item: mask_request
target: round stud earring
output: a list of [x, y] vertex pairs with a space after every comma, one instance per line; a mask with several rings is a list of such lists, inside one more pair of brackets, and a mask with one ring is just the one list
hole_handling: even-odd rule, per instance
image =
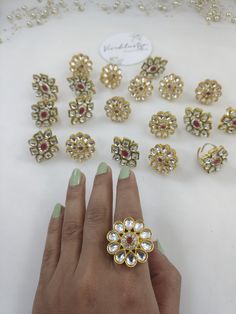
[[69, 103], [69, 106], [68, 115], [71, 120], [71, 123], [74, 125], [78, 123], [83, 123], [90, 119], [93, 115], [94, 104], [92, 101], [92, 97], [90, 96], [87, 96], [83, 97], [79, 97]]
[[131, 96], [135, 98], [136, 101], [143, 101], [147, 99], [152, 94], [153, 90], [153, 86], [152, 82], [149, 78], [142, 76], [139, 75], [130, 81], [130, 84], [128, 88], [129, 91]]
[[226, 114], [222, 115], [224, 116], [222, 117], [219, 125], [218, 128], [219, 129], [225, 132], [230, 134], [235, 133], [236, 133], [236, 109], [230, 107], [226, 109]]
[[79, 75], [88, 77], [90, 74], [90, 73], [92, 70], [93, 63], [92, 62], [88, 56], [81, 53], [78, 54], [73, 56], [69, 64], [70, 66], [70, 70], [75, 76]]
[[174, 134], [178, 126], [177, 123], [176, 117], [169, 112], [165, 112], [161, 111], [152, 116], [150, 121], [149, 124], [150, 129], [151, 133], [155, 135], [156, 137], [165, 138], [169, 136]]
[[103, 67], [101, 72], [100, 79], [103, 84], [107, 87], [113, 89], [114, 89], [120, 85], [122, 77], [122, 72], [120, 68], [117, 65], [113, 64], [107, 64], [107, 65]]
[[[222, 145], [218, 146], [209, 143], [205, 143], [202, 147], [198, 149], [197, 156], [199, 163], [203, 169], [204, 170], [208, 173], [216, 172], [216, 171], [220, 170], [223, 164], [227, 161], [228, 153], [227, 151]], [[205, 153], [201, 155], [200, 155], [204, 150], [206, 146], [211, 146], [212, 148]]]
[[212, 128], [212, 117], [210, 113], [209, 112], [205, 112], [200, 108], [195, 108], [187, 107], [185, 110], [184, 121], [186, 128], [187, 132], [197, 136], [201, 136], [208, 137]]
[[86, 160], [90, 158], [93, 154], [95, 151], [95, 142], [90, 136], [90, 135], [82, 133], [83, 132], [79, 132], [75, 134], [72, 134], [66, 142], [66, 151], [67, 153], [72, 159], [77, 160], [81, 162]]
[[58, 87], [55, 83], [55, 78], [49, 78], [48, 75], [44, 74], [35, 74], [34, 73], [33, 78], [32, 86], [36, 93], [37, 98], [38, 97], [40, 97], [44, 100], [57, 100]]
[[176, 99], [180, 97], [180, 96], [183, 92], [183, 88], [184, 84], [180, 76], [178, 76], [174, 74], [170, 74], [170, 75], [165, 76], [160, 82], [159, 90], [161, 97], [167, 100], [171, 101]]
[[146, 59], [141, 68], [140, 76], [148, 77], [150, 79], [154, 79], [158, 78], [160, 74], [161, 74], [165, 71], [165, 67], [168, 62], [168, 61], [163, 59], [159, 57], [150, 57]]
[[204, 81], [199, 83], [199, 84], [195, 91], [196, 95], [196, 99], [202, 104], [208, 105], [218, 101], [220, 96], [222, 95], [222, 88], [220, 84], [215, 80], [210, 80], [208, 79]]
[[134, 141], [127, 138], [122, 138], [116, 137], [113, 139], [113, 143], [111, 147], [111, 151], [113, 155], [113, 159], [117, 160], [120, 164], [121, 166], [126, 165], [130, 167], [136, 167], [137, 163], [138, 158], [139, 160], [138, 144]]
[[129, 116], [131, 112], [131, 110], [129, 102], [124, 99], [126, 98], [115, 96], [114, 96], [107, 101], [105, 106], [104, 108], [106, 112], [107, 117], [109, 117], [112, 121], [119, 122], [123, 122], [128, 119]]
[[175, 169], [177, 165], [178, 159], [175, 149], [171, 148], [168, 144], [158, 144], [151, 148], [151, 149], [148, 157], [150, 162], [151, 167], [155, 170], [160, 174], [168, 174]]
[[36, 104], [32, 105], [32, 117], [34, 121], [35, 119], [35, 123], [37, 127], [48, 127], [52, 125], [58, 121], [58, 110], [56, 106], [55, 105], [54, 100], [49, 100], [44, 100], [40, 101]]
[[40, 131], [33, 135], [33, 136], [28, 142], [30, 149], [31, 155], [34, 156], [37, 162], [42, 162], [42, 161], [51, 159], [59, 150], [58, 145], [57, 147], [58, 142], [57, 137], [53, 135], [51, 129], [47, 129], [44, 131]]

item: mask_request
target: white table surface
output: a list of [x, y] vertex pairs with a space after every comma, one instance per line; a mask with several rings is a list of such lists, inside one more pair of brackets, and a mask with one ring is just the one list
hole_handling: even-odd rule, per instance
[[[177, 13], [173, 18], [159, 14], [147, 17], [142, 14], [132, 13], [108, 15], [96, 10], [78, 14], [72, 13], [58, 19], [53, 19], [46, 25], [31, 29], [22, 30], [9, 41], [0, 46], [0, 141], [1, 145], [0, 164], [0, 304], [0, 314], [23, 314], [30, 313], [38, 278], [48, 222], [55, 202], [64, 203], [67, 183], [70, 173], [78, 164], [66, 156], [64, 144], [70, 134], [79, 130], [89, 133], [96, 140], [97, 152], [93, 158], [79, 167], [87, 176], [87, 193], [90, 193], [93, 177], [99, 162], [105, 161], [113, 168], [115, 185], [120, 167], [111, 157], [110, 148], [113, 136], [126, 136], [136, 140], [140, 145], [141, 159], [135, 171], [138, 180], [146, 223], [153, 229], [155, 235], [161, 242], [166, 254], [182, 273], [182, 281], [181, 314], [234, 314], [236, 306], [236, 227], [236, 195], [235, 191], [236, 161], [236, 153], [235, 136], [224, 134], [216, 129], [220, 118], [228, 106], [235, 106], [235, 88], [236, 76], [235, 59], [236, 51], [235, 34], [236, 30], [235, 25], [221, 24], [209, 26], [194, 13]], [[170, 103], [160, 98], [157, 90], [158, 82], [154, 81], [155, 89], [154, 94], [147, 102], [137, 103], [130, 97], [127, 91], [128, 82], [139, 70], [140, 65], [124, 67], [124, 78], [120, 87], [114, 91], [106, 90], [99, 81], [99, 71], [105, 63], [98, 54], [98, 48], [101, 41], [116, 32], [135, 31], [145, 35], [153, 42], [153, 54], [167, 58], [169, 62], [165, 73], [173, 72], [182, 76], [185, 83], [185, 91], [180, 100]], [[38, 165], [28, 152], [27, 141], [37, 130], [30, 116], [31, 111], [30, 106], [36, 101], [31, 86], [32, 74], [41, 72], [56, 77], [60, 90], [58, 104], [61, 121], [53, 128], [59, 139], [61, 151], [55, 159]], [[94, 98], [95, 104], [95, 117], [82, 126], [71, 126], [67, 116], [68, 102], [74, 98], [66, 80], [69, 74], [68, 62], [74, 53], [82, 52], [90, 56], [94, 63], [92, 78], [96, 84], [97, 92]], [[147, 156], [149, 149], [158, 142], [168, 143], [176, 149], [179, 156], [179, 164], [176, 172], [166, 177], [160, 176], [153, 172], [148, 165]], [[186, 132], [182, 123], [184, 110], [187, 105], [198, 106], [211, 112], [214, 119], [214, 128], [210, 139], [198, 138]], [[196, 150], [206, 142], [225, 145], [229, 152], [229, 160], [222, 171], [216, 174], [209, 175], [203, 172], [196, 161]], [[179, 127], [177, 134], [166, 140], [159, 140], [149, 133], [148, 122], [151, 115], [160, 110], [169, 110], [178, 117]], [[115, 124], [105, 117], [103, 108], [106, 100], [113, 95], [122, 95], [131, 101], [133, 113], [125, 124]], [[223, 85], [223, 96], [218, 103], [208, 107], [198, 105], [194, 98], [194, 89], [200, 80], [211, 78], [218, 80]]]

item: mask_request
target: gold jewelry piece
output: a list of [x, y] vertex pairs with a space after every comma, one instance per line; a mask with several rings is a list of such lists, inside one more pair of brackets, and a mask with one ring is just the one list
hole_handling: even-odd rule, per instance
[[[220, 170], [223, 164], [227, 161], [228, 153], [224, 147], [222, 145], [218, 146], [209, 143], [205, 143], [202, 147], [198, 149], [197, 156], [199, 162], [202, 168], [208, 173], [216, 172], [216, 171]], [[211, 146], [212, 148], [208, 151], [202, 155], [200, 155], [204, 150], [206, 146]]]
[[111, 147], [111, 151], [113, 155], [113, 159], [118, 160], [121, 166], [126, 165], [130, 167], [136, 167], [137, 163], [138, 158], [139, 160], [138, 144], [132, 140], [131, 140], [127, 138], [122, 138], [116, 137], [113, 139], [113, 143], [114, 143]]
[[163, 59], [159, 57], [150, 57], [146, 59], [142, 66], [140, 74], [142, 76], [149, 77], [147, 78], [154, 79], [156, 78], [165, 71], [165, 67], [168, 62], [168, 61]]
[[204, 81], [199, 83], [199, 84], [195, 91], [196, 95], [196, 98], [200, 103], [208, 105], [218, 101], [219, 98], [222, 94], [222, 88], [220, 84], [215, 80], [210, 80], [208, 79]]
[[81, 162], [86, 160], [90, 158], [95, 151], [95, 142], [90, 136], [90, 135], [82, 133], [83, 132], [79, 132], [75, 134], [72, 134], [66, 143], [66, 151], [71, 158], [75, 160], [77, 160]]
[[122, 73], [120, 68], [117, 65], [113, 64], [108, 64], [102, 68], [102, 71], [100, 77], [101, 82], [107, 87], [113, 89], [119, 86], [121, 82], [122, 77]]
[[148, 157], [150, 162], [151, 167], [159, 173], [162, 174], [168, 174], [175, 169], [177, 165], [178, 159], [175, 149], [171, 148], [168, 144], [158, 144], [151, 148], [150, 153]]
[[55, 85], [55, 78], [49, 78], [48, 75], [42, 74], [35, 74], [34, 73], [33, 78], [32, 86], [36, 93], [37, 98], [38, 97], [42, 97], [42, 99], [47, 99], [53, 100], [51, 99], [57, 100], [58, 87], [59, 86]]
[[236, 109], [230, 107], [226, 109], [226, 113], [221, 119], [221, 121], [218, 127], [218, 129], [222, 130], [229, 134], [236, 133]]
[[114, 96], [107, 101], [105, 106], [104, 108], [106, 112], [107, 117], [108, 117], [113, 121], [118, 122], [122, 122], [128, 119], [129, 115], [131, 112], [131, 110], [129, 102], [122, 97]]
[[183, 92], [183, 88], [184, 84], [180, 76], [178, 76], [174, 74], [170, 74], [170, 75], [165, 76], [160, 82], [159, 90], [161, 97], [169, 101], [174, 100], [180, 97], [180, 96]]
[[212, 117], [210, 113], [209, 112], [205, 112], [200, 108], [195, 108], [187, 107], [185, 110], [184, 121], [186, 128], [186, 130], [194, 135], [207, 137], [210, 135], [210, 131], [212, 128]]
[[74, 125], [78, 123], [83, 123], [85, 122], [93, 116], [93, 114], [92, 112], [94, 108], [94, 104], [92, 101], [92, 97], [90, 96], [86, 96], [84, 97], [79, 97], [69, 103], [70, 110], [69, 108], [68, 113], [70, 120], [71, 118], [71, 123]]
[[127, 217], [122, 221], [118, 221], [114, 222], [113, 227], [114, 228], [107, 233], [108, 246], [107, 244], [107, 251], [109, 254], [114, 256], [114, 261], [118, 264], [124, 264], [129, 267], [133, 267], [138, 263], [144, 263], [147, 261], [149, 252], [153, 251], [154, 245], [152, 239], [152, 233], [150, 229], [145, 227], [143, 220], [135, 220], [131, 217]]
[[73, 56], [70, 62], [70, 70], [75, 76], [79, 75], [83, 75], [88, 77], [90, 73], [92, 70], [93, 63], [92, 62], [88, 56], [81, 53], [78, 54]]
[[51, 129], [46, 129], [44, 132], [40, 131], [33, 135], [33, 137], [28, 141], [30, 148], [31, 155], [35, 157], [37, 162], [42, 162], [42, 161], [51, 159], [59, 150], [58, 145], [57, 147], [58, 142], [57, 137], [53, 135]]
[[155, 135], [157, 137], [165, 138], [169, 136], [174, 134], [177, 127], [178, 127], [176, 117], [169, 112], [165, 112], [161, 111], [152, 116], [150, 121], [149, 124], [150, 129], [151, 133]]
[[84, 96], [91, 96], [96, 93], [95, 87], [93, 82], [86, 77], [81, 75], [79, 76], [74, 76], [66, 79], [69, 83], [69, 86], [73, 92], [74, 92], [77, 97]]
[[54, 100], [49, 100], [51, 99], [47, 100], [44, 100], [40, 101], [36, 104], [32, 105], [32, 117], [34, 121], [35, 119], [35, 123], [37, 127], [48, 127], [52, 125], [58, 121], [58, 110], [55, 104]]
[[153, 87], [152, 82], [149, 78], [138, 75], [133, 79], [130, 82], [130, 84], [128, 88], [129, 91], [131, 96], [135, 98], [136, 101], [143, 101], [147, 99], [152, 93], [153, 91]]

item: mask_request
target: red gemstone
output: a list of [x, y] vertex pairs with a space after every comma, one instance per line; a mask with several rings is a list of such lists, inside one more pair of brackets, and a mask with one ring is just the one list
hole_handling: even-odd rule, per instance
[[127, 244], [131, 245], [133, 241], [133, 238], [130, 236], [128, 236], [126, 240]]
[[81, 115], [85, 112], [85, 108], [84, 107], [80, 107], [82, 108], [79, 108], [79, 114]]
[[150, 71], [151, 72], [156, 72], [157, 68], [156, 66], [151, 66]]
[[221, 159], [219, 158], [218, 158], [214, 160], [213, 163], [215, 165], [219, 165], [221, 163]]
[[158, 159], [158, 162], [162, 162], [163, 160], [160, 156]]
[[122, 157], [128, 158], [127, 157], [129, 156], [129, 152], [126, 150], [122, 150], [121, 153]]
[[41, 114], [41, 118], [45, 119], [46, 117], [47, 119], [48, 113], [47, 111], [46, 111], [42, 111]]
[[48, 85], [44, 84], [43, 83], [41, 87], [44, 92], [48, 92], [49, 90]]
[[44, 151], [48, 148], [48, 147], [47, 143], [42, 143], [40, 146], [41, 150]]
[[200, 124], [199, 120], [194, 120], [193, 122], [193, 126], [196, 128], [200, 128]]
[[233, 120], [232, 123], [235, 127], [236, 125], [236, 120]]
[[161, 129], [165, 129], [166, 127], [166, 125], [165, 124], [161, 124], [160, 127]]
[[84, 90], [85, 88], [85, 87], [82, 83], [78, 83], [80, 84], [77, 84], [77, 89], [80, 90]]

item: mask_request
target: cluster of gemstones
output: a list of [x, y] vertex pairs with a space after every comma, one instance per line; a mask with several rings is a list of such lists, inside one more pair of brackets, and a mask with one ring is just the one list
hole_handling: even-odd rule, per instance
[[186, 126], [186, 130], [194, 135], [208, 137], [212, 128], [212, 117], [210, 113], [206, 112], [205, 112], [200, 108], [194, 108], [188, 107], [185, 109], [184, 122]]
[[138, 158], [139, 160], [138, 144], [135, 142], [127, 138], [123, 138], [115, 137], [113, 140], [113, 145], [112, 143], [111, 151], [113, 155], [113, 159], [118, 160], [121, 166], [126, 165], [130, 167], [136, 167], [137, 163]]
[[[220, 170], [224, 163], [227, 161], [228, 153], [224, 147], [222, 146], [212, 146], [214, 147], [202, 156], [199, 156], [200, 148], [198, 152], [198, 157], [200, 164], [204, 170], [208, 173], [212, 173]], [[207, 144], [210, 145], [212, 144]]]

